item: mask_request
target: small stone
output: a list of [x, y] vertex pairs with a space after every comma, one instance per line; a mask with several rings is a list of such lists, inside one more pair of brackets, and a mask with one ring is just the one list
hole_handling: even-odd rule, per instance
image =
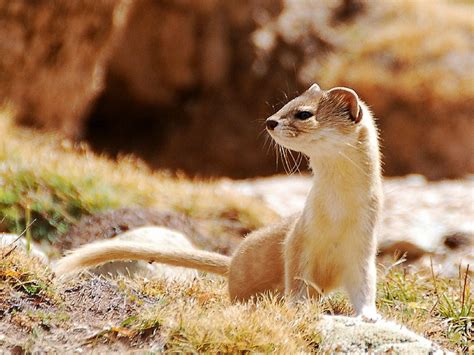
[[465, 246], [472, 245], [474, 241], [474, 236], [472, 233], [458, 232], [454, 232], [454, 233], [446, 235], [444, 238], [444, 245], [451, 249], [457, 249]]

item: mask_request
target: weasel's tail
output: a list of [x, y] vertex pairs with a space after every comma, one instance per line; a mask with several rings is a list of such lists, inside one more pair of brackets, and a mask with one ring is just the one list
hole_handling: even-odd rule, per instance
[[100, 241], [85, 245], [73, 251], [58, 261], [54, 267], [54, 270], [57, 276], [78, 272], [82, 269], [93, 267], [110, 261], [125, 260], [140, 260], [163, 263], [175, 266], [191, 268], [222, 275], [228, 274], [230, 262], [230, 257], [215, 253], [202, 250], [188, 249], [175, 249], [158, 246], [151, 244], [115, 239]]

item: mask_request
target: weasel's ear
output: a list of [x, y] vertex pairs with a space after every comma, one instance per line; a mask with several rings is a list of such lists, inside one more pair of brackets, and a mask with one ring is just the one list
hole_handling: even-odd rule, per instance
[[321, 90], [318, 84], [314, 83], [307, 91], [308, 91], [315, 94], [321, 92]]
[[359, 100], [358, 96], [354, 90], [347, 88], [341, 87], [337, 87], [332, 89], [327, 92], [328, 96], [337, 101], [342, 103], [342, 104], [346, 105], [349, 111], [350, 118], [355, 124], [361, 121], [363, 115], [363, 111], [359, 104]]

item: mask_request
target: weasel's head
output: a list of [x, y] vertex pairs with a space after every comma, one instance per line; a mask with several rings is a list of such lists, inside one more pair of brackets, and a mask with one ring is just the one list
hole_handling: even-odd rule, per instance
[[277, 143], [286, 148], [304, 153], [309, 156], [343, 150], [348, 146], [353, 145], [358, 141], [358, 133], [362, 124], [364, 112], [363, 105], [354, 91], [348, 88], [338, 87], [325, 91], [321, 90], [317, 84], [313, 84], [307, 91], [289, 102], [277, 112], [266, 120], [266, 127], [268, 132]]

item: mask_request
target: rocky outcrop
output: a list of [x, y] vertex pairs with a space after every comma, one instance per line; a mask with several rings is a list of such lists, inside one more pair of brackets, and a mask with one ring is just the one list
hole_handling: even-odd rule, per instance
[[103, 90], [105, 62], [127, 16], [130, 1], [110, 0], [87, 0], [78, 2], [65, 0], [47, 1], [43, 0], [33, 1], [25, 0], [11, 1], [5, 0], [0, 2], [0, 101], [7, 100], [13, 102], [18, 113], [18, 119], [22, 122], [59, 130], [70, 136], [78, 136], [83, 132], [85, 120], [92, 103]]
[[288, 67], [282, 67], [276, 58], [271, 75], [254, 68], [257, 56], [250, 37], [261, 22], [273, 17], [281, 10], [280, 0], [254, 1], [172, 1], [160, 2], [144, 0], [136, 3], [122, 41], [111, 57], [106, 76], [106, 88], [91, 111], [85, 135], [94, 147], [113, 153], [123, 150], [139, 154], [155, 167], [164, 167], [207, 175], [229, 175], [242, 177], [260, 173], [268, 174], [274, 171], [272, 159], [263, 157], [266, 162], [262, 164], [262, 153], [263, 138], [257, 136], [263, 127], [257, 120], [266, 117], [272, 110], [269, 104], [283, 98], [282, 83], [294, 89], [298, 86], [291, 72], [299, 51], [290, 47], [280, 50], [292, 59]]

